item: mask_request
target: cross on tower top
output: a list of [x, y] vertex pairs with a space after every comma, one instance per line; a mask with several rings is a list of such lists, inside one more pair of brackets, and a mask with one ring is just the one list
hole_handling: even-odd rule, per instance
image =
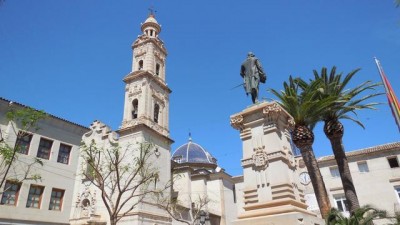
[[152, 6], [148, 8], [149, 12], [150, 12], [149, 15], [154, 16], [155, 16], [156, 11], [157, 12], [154, 8], [154, 6]]

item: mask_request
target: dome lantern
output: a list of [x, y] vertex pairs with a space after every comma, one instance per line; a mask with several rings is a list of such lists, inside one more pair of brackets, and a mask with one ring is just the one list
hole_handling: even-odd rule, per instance
[[153, 13], [151, 13], [146, 20], [141, 26], [141, 31], [142, 29], [143, 34], [151, 38], [156, 38], [161, 31], [161, 25], [159, 25]]

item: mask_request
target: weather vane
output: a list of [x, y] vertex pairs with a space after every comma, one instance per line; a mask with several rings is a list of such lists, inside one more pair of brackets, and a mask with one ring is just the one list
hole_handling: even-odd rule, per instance
[[155, 15], [155, 13], [158, 11], [154, 10], [154, 6], [152, 5], [148, 10], [150, 11], [150, 15], [156, 16]]

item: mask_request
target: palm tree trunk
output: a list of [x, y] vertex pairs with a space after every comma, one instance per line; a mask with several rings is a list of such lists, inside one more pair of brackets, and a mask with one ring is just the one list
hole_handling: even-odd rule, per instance
[[349, 211], [352, 213], [360, 207], [359, 203], [354, 184], [352, 178], [348, 163], [347, 157], [345, 153], [344, 147], [342, 143], [342, 138], [344, 133], [344, 129], [343, 125], [340, 121], [336, 119], [331, 119], [333, 120], [325, 121], [324, 127], [324, 131], [331, 143], [332, 148], [338, 168], [340, 175], [347, 202], [349, 207]]
[[322, 217], [325, 218], [327, 217], [331, 208], [331, 205], [329, 199], [321, 173], [316, 159], [313, 151], [312, 146], [308, 145], [309, 146], [298, 146], [301, 152], [302, 157], [307, 169], [310, 176], [311, 181], [317, 200], [320, 210]]
[[350, 212], [353, 213], [356, 209], [360, 207], [359, 203], [354, 184], [352, 178], [347, 159], [342, 142], [342, 137], [337, 137], [339, 138], [334, 138], [330, 139], [331, 144], [335, 158], [337, 164], [341, 179], [346, 199], [347, 199]]

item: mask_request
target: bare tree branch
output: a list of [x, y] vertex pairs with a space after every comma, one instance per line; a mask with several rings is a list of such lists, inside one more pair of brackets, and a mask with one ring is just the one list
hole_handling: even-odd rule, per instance
[[149, 195], [161, 193], [170, 188], [170, 183], [158, 189], [149, 186], [157, 180], [159, 175], [158, 168], [154, 167], [149, 160], [152, 156], [153, 145], [149, 143], [143, 143], [136, 145], [129, 145], [123, 148], [117, 145], [106, 147], [99, 147], [93, 139], [89, 144], [83, 143], [81, 147], [81, 155], [86, 163], [86, 171], [82, 174], [88, 181], [100, 190], [101, 194], [101, 198], [105, 206], [110, 217], [110, 224], [114, 225], [125, 216], [128, 214]]

